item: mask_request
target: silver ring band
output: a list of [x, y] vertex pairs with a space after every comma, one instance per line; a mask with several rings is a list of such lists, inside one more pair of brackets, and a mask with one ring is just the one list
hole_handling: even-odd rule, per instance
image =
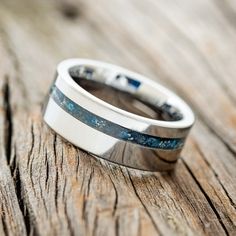
[[[143, 76], [120, 67], [106, 63], [91, 60], [81, 59], [70, 59], [60, 63], [57, 69], [56, 77], [51, 89], [44, 111], [44, 120], [54, 131], [70, 142], [79, 147], [94, 155], [122, 165], [138, 169], [156, 171], [163, 171], [173, 169], [182, 149], [189, 131], [194, 122], [194, 114], [185, 102], [169, 90]], [[130, 94], [138, 100], [160, 112], [164, 120], [152, 119], [129, 112], [112, 105], [91, 94], [82, 87], [81, 81], [89, 81], [95, 84], [97, 83]]]

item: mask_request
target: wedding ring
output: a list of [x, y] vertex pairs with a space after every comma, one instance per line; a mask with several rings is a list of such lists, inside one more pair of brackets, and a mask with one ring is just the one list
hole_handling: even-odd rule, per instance
[[[76, 146], [94, 155], [118, 164], [137, 169], [153, 171], [164, 171], [173, 169], [179, 157], [190, 129], [194, 122], [194, 114], [187, 104], [180, 98], [168, 89], [157, 83], [141, 75], [120, 67], [110, 64], [98, 61], [83, 59], [69, 59], [62, 62], [58, 65], [56, 76], [51, 88], [47, 101], [45, 105], [43, 117], [45, 122], [58, 134]], [[135, 106], [143, 113], [151, 113], [146, 116], [126, 110], [112, 104], [116, 96], [116, 91], [127, 96], [132, 97], [130, 106]], [[112, 93], [109, 101], [103, 100], [88, 90], [89, 86], [93, 88], [101, 89], [106, 87], [111, 88]]]

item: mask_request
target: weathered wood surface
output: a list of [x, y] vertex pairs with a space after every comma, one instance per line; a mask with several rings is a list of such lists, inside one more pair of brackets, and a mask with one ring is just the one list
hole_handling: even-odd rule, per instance
[[[17, 1], [1, 0], [0, 9], [0, 183], [0, 235], [189, 235], [236, 235], [236, 43], [236, 3], [232, 0], [200, 0], [196, 1], [150, 0], [143, 0], [53, 1], [25, 0]], [[93, 158], [84, 152], [67, 143], [54, 133], [42, 122], [41, 109], [44, 98], [52, 81], [56, 65], [59, 61], [69, 57], [87, 57], [116, 63], [147, 75], [170, 87], [187, 100], [197, 113], [197, 121], [192, 131], [175, 171], [171, 173], [151, 173], [133, 170]]]

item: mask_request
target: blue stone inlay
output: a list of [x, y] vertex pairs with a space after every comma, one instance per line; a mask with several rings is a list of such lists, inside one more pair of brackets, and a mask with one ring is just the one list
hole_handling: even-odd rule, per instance
[[169, 150], [177, 149], [182, 147], [184, 143], [184, 138], [166, 138], [158, 137], [146, 134], [129, 129], [112, 122], [101, 117], [87, 110], [71, 100], [67, 97], [54, 85], [53, 85], [51, 89], [51, 96], [58, 105], [64, 110], [77, 119], [89, 126], [106, 134], [121, 140], [127, 141], [147, 147], [152, 148], [156, 148], [160, 149]]
[[70, 111], [73, 111], [75, 107], [74, 104], [70, 103], [68, 103], [67, 106]]
[[131, 78], [127, 77], [128, 83], [133, 86], [137, 89], [141, 84], [141, 82], [137, 80], [135, 80]]

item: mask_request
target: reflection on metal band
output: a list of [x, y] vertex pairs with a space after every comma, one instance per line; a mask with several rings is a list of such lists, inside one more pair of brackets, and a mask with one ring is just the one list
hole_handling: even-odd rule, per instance
[[166, 150], [173, 150], [182, 148], [184, 144], [184, 138], [168, 138], [158, 137], [150, 135], [135, 131], [119, 125], [103, 118], [91, 112], [74, 102], [70, 99], [64, 94], [53, 84], [51, 91], [51, 96], [56, 103], [65, 111], [71, 115], [75, 118], [87, 125], [99, 131], [116, 138], [125, 141], [140, 145], [146, 147], [150, 148], [154, 148]]
[[171, 150], [151, 149], [140, 146], [128, 142], [122, 141], [119, 141], [105, 153], [102, 155], [94, 155], [103, 158], [112, 162], [120, 164], [129, 167], [137, 169], [147, 170], [154, 171], [165, 171], [173, 169], [180, 155], [181, 149]]

